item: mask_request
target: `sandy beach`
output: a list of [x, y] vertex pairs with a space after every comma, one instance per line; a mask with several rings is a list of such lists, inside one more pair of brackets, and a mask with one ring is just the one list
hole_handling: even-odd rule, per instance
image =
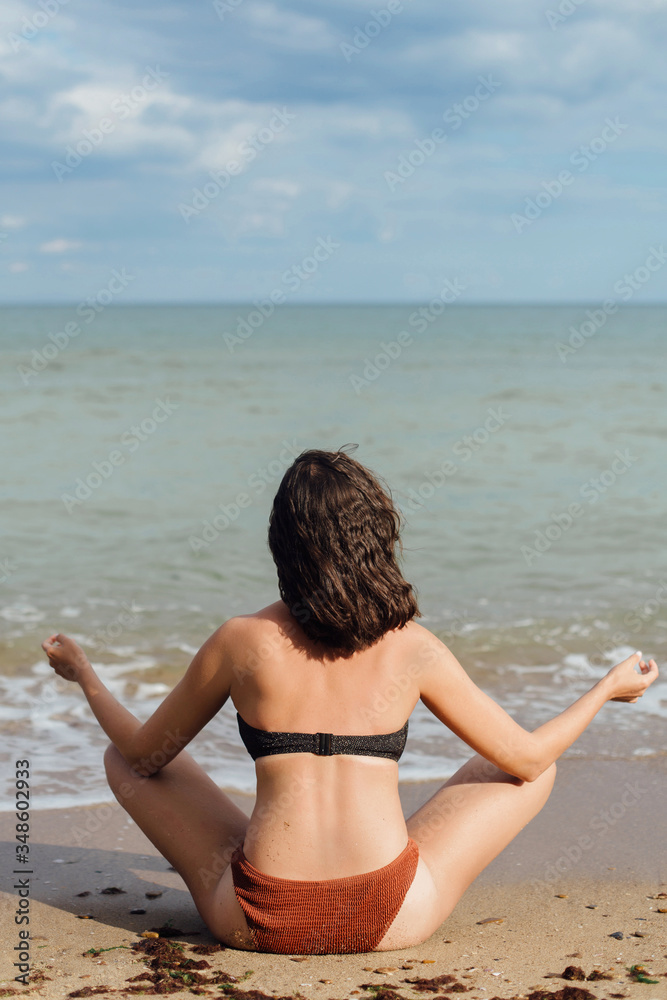
[[[117, 805], [32, 813], [31, 822], [31, 875], [14, 875], [13, 815], [1, 815], [4, 886], [1, 921], [0, 996], [32, 994], [49, 998], [126, 995], [283, 996], [314, 998], [447, 996], [466, 990], [472, 999], [525, 996], [539, 990], [563, 1000], [621, 997], [655, 999], [667, 996], [667, 858], [663, 836], [667, 823], [667, 768], [663, 759], [636, 762], [561, 762], [556, 788], [545, 809], [477, 880], [449, 918], [425, 944], [404, 951], [347, 956], [277, 956], [222, 949], [197, 953], [198, 946], [215, 945], [178, 877]], [[20, 896], [11, 879], [30, 879], [30, 985], [14, 981], [19, 928], [13, 920]], [[400, 786], [404, 810], [408, 814], [431, 795], [435, 786], [424, 783]], [[589, 977], [595, 970], [612, 978], [583, 980], [562, 978], [569, 966]], [[158, 977], [149, 965], [157, 949], [169, 956]], [[253, 799], [234, 796], [248, 812]], [[163, 927], [159, 939], [139, 935]], [[179, 965], [185, 958], [200, 965]]]

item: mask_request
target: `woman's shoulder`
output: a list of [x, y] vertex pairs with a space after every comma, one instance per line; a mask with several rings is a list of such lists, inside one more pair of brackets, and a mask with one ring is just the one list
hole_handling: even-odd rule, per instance
[[[236, 615], [226, 621], [215, 633], [216, 638], [229, 649], [238, 653], [247, 652], [253, 649], [271, 650], [274, 655], [281, 650], [286, 653], [300, 650], [304, 644], [304, 637], [300, 626], [290, 614], [288, 609], [281, 599], [257, 611]], [[407, 624], [384, 635], [376, 645], [378, 652], [388, 652], [392, 650], [401, 657], [432, 657], [435, 650], [445, 650], [444, 645], [431, 631], [412, 619]]]
[[441, 647], [443, 645], [436, 635], [424, 626], [412, 619], [404, 627], [394, 630], [392, 635], [401, 638], [405, 645], [409, 646], [415, 649], [428, 648], [432, 647], [436, 645]]
[[246, 645], [264, 641], [268, 636], [284, 633], [285, 627], [289, 622], [289, 615], [282, 601], [278, 601], [258, 611], [236, 615], [230, 618], [220, 626], [214, 634], [220, 642], [233, 646], [240, 644]]
[[284, 626], [285, 622], [293, 621], [286, 606], [282, 600], [278, 600], [256, 611], [237, 615], [229, 619], [226, 624], [231, 622], [237, 630], [255, 631], [270, 628], [274, 629], [278, 626]]
[[400, 661], [409, 663], [409, 672], [415, 676], [425, 677], [434, 670], [438, 671], [453, 656], [448, 648], [436, 634], [412, 619], [406, 626], [393, 632], [392, 637], [395, 644], [394, 648], [400, 653]]

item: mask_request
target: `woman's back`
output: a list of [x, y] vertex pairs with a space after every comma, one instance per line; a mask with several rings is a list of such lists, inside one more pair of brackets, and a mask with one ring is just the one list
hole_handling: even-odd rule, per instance
[[[230, 694], [240, 716], [249, 725], [268, 732], [319, 733], [366, 736], [396, 732], [402, 728], [419, 698], [415, 667], [427, 633], [415, 623], [388, 633], [370, 648], [343, 658], [323, 657], [316, 644], [309, 640], [281, 600], [254, 615], [234, 619], [234, 678]], [[344, 754], [323, 757], [312, 753], [281, 753], [257, 758], [257, 800], [246, 836], [244, 851], [249, 862], [269, 876], [313, 880], [347, 876], [377, 869], [393, 861], [406, 845], [407, 831], [398, 795], [398, 767], [394, 759]]]

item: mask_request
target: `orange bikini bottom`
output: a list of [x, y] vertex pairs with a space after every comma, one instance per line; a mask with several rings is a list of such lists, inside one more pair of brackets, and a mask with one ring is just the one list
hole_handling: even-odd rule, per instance
[[284, 954], [335, 954], [368, 952], [376, 948], [397, 914], [414, 879], [419, 857], [418, 845], [410, 838], [406, 847], [393, 862], [375, 871], [343, 878], [315, 881], [283, 879], [263, 874], [247, 861], [240, 846], [230, 861], [236, 896], [243, 910], [257, 951]]

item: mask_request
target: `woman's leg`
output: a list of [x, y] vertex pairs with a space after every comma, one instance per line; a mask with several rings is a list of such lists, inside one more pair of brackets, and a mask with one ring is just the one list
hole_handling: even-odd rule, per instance
[[556, 770], [555, 763], [533, 782], [525, 782], [503, 772], [480, 756], [475, 756], [457, 772], [418, 810], [407, 821], [408, 834], [417, 842], [420, 852], [419, 866], [413, 883], [397, 916], [379, 946], [380, 951], [409, 946], [431, 935], [452, 911], [466, 889], [478, 875], [543, 807], [553, 787]]
[[203, 919], [213, 934], [238, 947], [252, 947], [244, 915], [235, 897], [229, 864], [233, 851], [244, 839], [248, 818], [217, 786], [187, 752], [183, 751], [159, 772], [148, 778], [138, 775], [126, 762], [113, 743], [104, 754], [108, 782], [118, 801], [163, 856], [183, 878]]

